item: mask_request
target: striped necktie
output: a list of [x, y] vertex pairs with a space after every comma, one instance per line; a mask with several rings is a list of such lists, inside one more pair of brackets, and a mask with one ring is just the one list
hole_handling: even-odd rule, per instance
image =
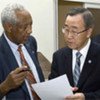
[[[34, 76], [30, 70], [29, 72], [28, 70], [26, 79], [28, 80], [30, 88], [31, 88], [32, 94], [34, 98], [34, 100], [40, 100], [39, 96], [36, 94], [31, 85], [32, 84], [36, 83], [36, 81], [34, 77]], [[26, 66], [24, 67], [30, 68], [25, 58], [21, 47], [23, 46], [21, 45], [20, 44], [18, 48], [18, 52], [19, 52], [22, 65], [22, 66]]]
[[74, 83], [74, 84], [76, 87], [80, 76], [80, 57], [83, 55], [79, 52], [77, 52], [76, 55], [76, 62], [73, 75]]

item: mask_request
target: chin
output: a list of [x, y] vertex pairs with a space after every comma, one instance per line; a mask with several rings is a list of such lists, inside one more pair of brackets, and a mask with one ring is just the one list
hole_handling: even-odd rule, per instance
[[20, 41], [19, 45], [20, 44], [24, 44], [26, 42], [24, 41]]
[[67, 45], [69, 48], [74, 49], [74, 46], [71, 45]]
[[70, 49], [77, 50], [77, 48], [73, 46], [68, 46]]

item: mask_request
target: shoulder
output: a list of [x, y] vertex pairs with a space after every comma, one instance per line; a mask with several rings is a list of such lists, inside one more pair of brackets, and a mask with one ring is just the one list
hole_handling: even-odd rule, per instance
[[65, 47], [60, 49], [53, 53], [55, 54], [52, 55], [56, 56], [59, 55], [57, 56], [62, 56], [70, 54], [72, 51], [73, 50], [67, 47]]
[[93, 41], [97, 43], [100, 43], [100, 34], [98, 35], [97, 35], [93, 37], [92, 38]]
[[100, 44], [96, 42], [92, 41], [91, 40], [91, 44], [89, 50], [89, 51], [91, 55], [98, 55], [99, 57], [100, 53]]
[[96, 50], [100, 50], [100, 44], [94, 41], [91, 41], [90, 49], [91, 48]]
[[37, 51], [37, 42], [35, 38], [36, 37], [31, 36], [30, 35], [28, 39], [25, 44], [25, 45], [36, 51]]
[[4, 44], [2, 43], [6, 41], [6, 39], [5, 38], [3, 33], [0, 37], [0, 45]]
[[0, 37], [0, 53], [1, 51], [4, 55], [4, 52], [8, 50], [9, 48], [9, 46], [4, 36], [4, 35], [3, 33]]
[[35, 37], [31, 36], [30, 35], [27, 41], [27, 42], [36, 43], [36, 41]]

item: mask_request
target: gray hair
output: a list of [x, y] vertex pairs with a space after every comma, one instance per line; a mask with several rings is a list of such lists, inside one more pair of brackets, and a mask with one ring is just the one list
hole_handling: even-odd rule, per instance
[[2, 25], [6, 22], [9, 22], [13, 24], [16, 24], [18, 20], [16, 15], [16, 11], [27, 11], [22, 5], [18, 4], [8, 4], [3, 10], [1, 13], [1, 17]]
[[88, 9], [84, 8], [71, 8], [73, 9], [69, 9], [71, 10], [67, 13], [66, 18], [68, 15], [73, 16], [78, 14], [82, 14], [85, 25], [86, 30], [87, 29], [93, 27], [94, 27], [94, 16], [93, 15]]

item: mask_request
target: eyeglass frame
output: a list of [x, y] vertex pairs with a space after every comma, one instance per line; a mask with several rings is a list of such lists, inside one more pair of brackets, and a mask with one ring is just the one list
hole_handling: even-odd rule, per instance
[[[88, 30], [90, 28], [87, 28], [79, 32], [73, 32], [73, 36], [77, 36], [79, 34], [84, 32]], [[65, 34], [69, 34], [69, 31], [71, 33], [68, 28], [68, 33], [64, 32], [66, 28], [65, 26], [63, 27], [62, 28], [62, 32]]]

